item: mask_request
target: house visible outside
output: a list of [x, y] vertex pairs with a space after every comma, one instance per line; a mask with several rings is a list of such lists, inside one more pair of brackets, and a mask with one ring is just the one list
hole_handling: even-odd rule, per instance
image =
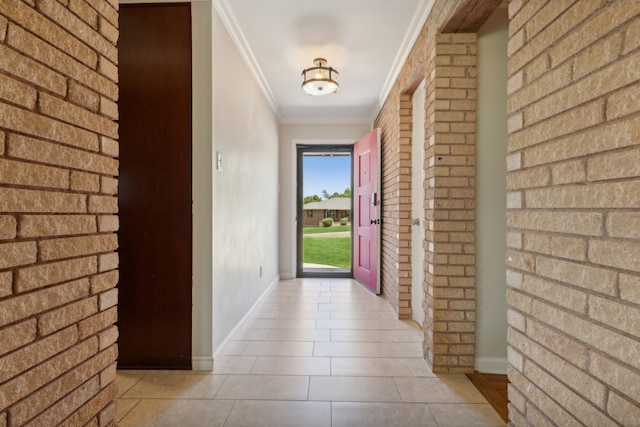
[[335, 224], [339, 224], [342, 218], [346, 218], [350, 223], [351, 219], [351, 199], [346, 197], [337, 197], [317, 202], [311, 202], [303, 205], [304, 227], [317, 226], [321, 226], [322, 219], [327, 218], [332, 218]]

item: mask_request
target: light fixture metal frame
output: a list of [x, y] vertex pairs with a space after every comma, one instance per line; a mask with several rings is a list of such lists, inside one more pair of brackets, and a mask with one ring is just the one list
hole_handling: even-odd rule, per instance
[[[304, 92], [313, 96], [320, 96], [335, 93], [339, 90], [339, 72], [333, 68], [325, 66], [328, 61], [324, 58], [315, 58], [313, 61], [316, 66], [302, 70], [301, 76], [303, 81], [301, 87]], [[330, 89], [325, 92], [324, 88]], [[318, 73], [322, 78], [317, 77]], [[320, 86], [315, 86], [320, 82]], [[309, 78], [306, 77], [310, 74]]]

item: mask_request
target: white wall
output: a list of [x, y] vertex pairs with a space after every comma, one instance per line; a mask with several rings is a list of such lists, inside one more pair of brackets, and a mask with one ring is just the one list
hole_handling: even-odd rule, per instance
[[218, 16], [214, 10], [212, 26], [213, 48], [213, 140], [212, 155], [215, 161], [216, 151], [223, 154], [223, 171], [213, 170], [213, 232], [213, 353], [268, 288], [272, 284], [278, 280], [278, 171], [279, 167], [278, 150], [278, 124], [277, 119]]
[[506, 373], [507, 362], [506, 275], [505, 259], [506, 245], [506, 166], [507, 112], [506, 108], [508, 19], [507, 8], [501, 8], [496, 11], [478, 33], [478, 86], [477, 121], [477, 302], [476, 370], [487, 373]]
[[372, 124], [336, 125], [280, 125], [279, 158], [279, 203], [280, 219], [279, 234], [280, 238], [279, 247], [279, 271], [282, 278], [294, 278], [296, 274], [296, 224], [295, 220], [296, 210], [296, 142], [301, 143], [310, 142], [317, 143], [322, 141], [327, 144], [342, 144], [353, 143], [372, 129]]

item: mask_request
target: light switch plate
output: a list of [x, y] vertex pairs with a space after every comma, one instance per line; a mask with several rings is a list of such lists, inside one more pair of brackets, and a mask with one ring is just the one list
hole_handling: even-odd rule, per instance
[[221, 152], [216, 152], [217, 158], [217, 164], [216, 168], [218, 171], [222, 171], [223, 169], [223, 156]]

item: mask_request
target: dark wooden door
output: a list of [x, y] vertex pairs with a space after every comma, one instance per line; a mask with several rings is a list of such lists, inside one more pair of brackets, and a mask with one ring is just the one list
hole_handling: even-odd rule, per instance
[[161, 5], [120, 5], [119, 65], [120, 77], [120, 175], [119, 198], [121, 223], [119, 237], [120, 243], [119, 368], [148, 368], [191, 369], [192, 226], [191, 169], [191, 15], [189, 4], [165, 4]]

